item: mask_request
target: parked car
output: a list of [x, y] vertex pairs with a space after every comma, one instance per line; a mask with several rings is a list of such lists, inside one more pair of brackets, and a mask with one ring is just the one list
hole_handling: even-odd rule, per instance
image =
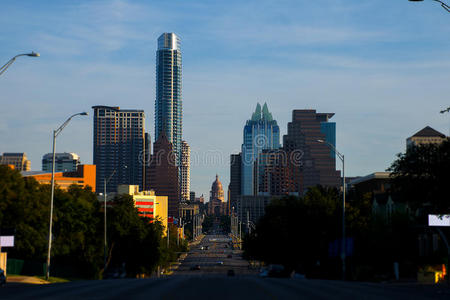
[[270, 277], [275, 277], [279, 278], [286, 277], [290, 277], [290, 273], [287, 271], [283, 265], [273, 264], [268, 266], [268, 271], [267, 276]]
[[200, 270], [201, 269], [200, 265], [195, 265], [191, 266], [190, 270]]

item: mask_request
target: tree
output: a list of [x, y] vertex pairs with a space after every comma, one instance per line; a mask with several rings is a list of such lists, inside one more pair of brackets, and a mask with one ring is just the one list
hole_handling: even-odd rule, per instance
[[388, 170], [392, 172], [392, 188], [394, 193], [403, 201], [408, 203], [414, 209], [426, 207], [428, 213], [435, 213], [440, 214], [449, 212], [450, 206], [450, 197], [447, 188], [450, 181], [450, 140], [447, 139], [439, 145], [433, 144], [420, 145], [408, 148], [406, 152], [398, 155], [397, 160], [394, 161]]
[[[297, 197], [291, 196], [273, 200], [266, 208], [266, 214], [256, 223], [256, 228], [250, 236], [246, 236], [244, 240], [244, 256], [248, 259], [255, 259], [270, 263], [281, 264], [290, 270], [295, 269], [305, 273], [309, 276], [321, 276], [331, 278], [339, 276], [340, 272], [340, 259], [336, 257], [330, 257], [329, 252], [330, 243], [340, 239], [342, 235], [341, 229], [342, 215], [342, 197], [337, 189], [318, 186], [309, 189], [304, 197]], [[361, 221], [360, 213], [367, 210], [364, 204], [352, 206], [352, 201], [346, 204], [348, 234], [355, 235], [359, 233], [359, 225], [367, 223], [367, 219]]]
[[11, 257], [20, 257], [26, 259], [33, 259], [40, 260], [44, 259], [47, 247], [49, 204], [50, 196], [46, 187], [38, 184], [33, 178], [25, 179], [21, 176], [19, 171], [13, 170], [8, 166], [4, 165], [0, 165], [0, 228], [4, 229], [9, 228], [15, 230], [15, 246], [8, 251]]
[[[102, 206], [89, 186], [84, 188], [73, 184], [66, 190], [55, 187], [54, 203], [52, 255], [52, 275], [72, 277], [93, 278], [99, 278], [103, 270], [103, 235], [104, 231]], [[23, 178], [18, 170], [13, 170], [7, 166], [0, 165], [0, 228], [15, 229], [15, 246], [8, 249], [9, 258], [14, 258], [44, 262], [47, 256], [47, 249], [49, 222], [50, 192], [50, 184], [40, 185], [33, 177]], [[186, 251], [188, 245], [182, 242], [178, 248], [176, 240], [176, 233], [172, 233], [175, 240], [168, 250], [163, 241], [163, 225], [157, 220], [151, 220], [139, 216], [131, 196], [123, 195], [117, 197], [108, 211], [108, 242], [109, 246], [108, 263], [113, 267], [119, 267], [125, 265], [128, 277], [144, 273], [149, 274], [159, 266], [177, 258], [177, 252]]]

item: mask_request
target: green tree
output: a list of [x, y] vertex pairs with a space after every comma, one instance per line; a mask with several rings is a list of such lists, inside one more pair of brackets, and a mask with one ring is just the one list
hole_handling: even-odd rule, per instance
[[47, 242], [49, 210], [49, 202], [50, 198], [47, 187], [38, 184], [33, 178], [24, 179], [17, 170], [13, 170], [9, 167], [5, 165], [0, 165], [0, 228], [4, 229], [9, 228], [15, 230], [15, 246], [9, 250], [10, 257], [42, 260], [45, 256], [47, 246]]
[[446, 189], [450, 181], [450, 140], [447, 140], [439, 145], [433, 144], [421, 145], [408, 148], [406, 152], [398, 155], [397, 160], [394, 161], [388, 170], [392, 172], [393, 191], [399, 199], [410, 204], [413, 209], [426, 207], [427, 213], [447, 213], [450, 208], [450, 198]]
[[[336, 277], [339, 271], [338, 258], [329, 258], [329, 243], [341, 238], [342, 206], [342, 198], [337, 189], [318, 186], [309, 190], [304, 197], [297, 197], [291, 196], [280, 199], [275, 199], [267, 206], [265, 215], [260, 219], [251, 235], [244, 238], [244, 256], [249, 259], [255, 259], [270, 263], [282, 264], [289, 269], [296, 269], [310, 274], [314, 273], [318, 265], [327, 270], [326, 277]], [[360, 219], [358, 215], [363, 209], [363, 205], [359, 207], [352, 207], [350, 202], [346, 204], [347, 215], [347, 225], [350, 234], [355, 234], [358, 229], [356, 220]], [[349, 223], [349, 220], [356, 223], [356, 225]]]

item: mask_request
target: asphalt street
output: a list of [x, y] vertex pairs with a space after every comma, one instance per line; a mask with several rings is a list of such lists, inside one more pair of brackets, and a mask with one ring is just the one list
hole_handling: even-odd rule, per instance
[[[303, 279], [299, 278], [260, 278], [255, 270], [249, 269], [247, 262], [241, 259], [240, 252], [229, 248], [224, 236], [217, 236], [207, 235], [201, 243], [193, 248], [173, 275], [165, 278], [135, 279], [121, 279], [82, 281], [55, 284], [41, 285], [8, 284], [0, 290], [0, 299], [173, 299], [304, 299], [450, 299], [450, 292], [449, 288], [430, 285], [404, 284], [383, 284]], [[226, 276], [229, 269], [234, 270], [236, 276]], [[192, 266], [200, 266], [200, 270], [191, 270]], [[209, 250], [200, 250], [207, 245]]]
[[[232, 247], [227, 236], [223, 235], [207, 235], [199, 244], [191, 248], [187, 257], [182, 261], [180, 266], [175, 272], [175, 276], [192, 275], [200, 275], [204, 276], [215, 275], [226, 275], [229, 270], [233, 270], [236, 275], [253, 274], [257, 274], [257, 270], [249, 268], [248, 262], [242, 259], [242, 251], [240, 250], [232, 249]], [[200, 269], [195, 269], [196, 267]]]

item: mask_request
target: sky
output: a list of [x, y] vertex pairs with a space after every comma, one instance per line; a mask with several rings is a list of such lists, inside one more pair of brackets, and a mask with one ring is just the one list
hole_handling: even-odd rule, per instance
[[[346, 176], [362, 176], [387, 169], [399, 153], [404, 151], [406, 138], [428, 125], [448, 136], [450, 131], [450, 115], [438, 112], [450, 106], [450, 15], [434, 1], [412, 2], [405, 0], [338, 0], [176, 1], [95, 1], [25, 1], [3, 0], [0, 15], [0, 65], [4, 64], [16, 54], [33, 51], [41, 53], [40, 58], [20, 57], [0, 78], [0, 152], [24, 152], [30, 157], [32, 170], [40, 170], [42, 156], [51, 151], [52, 131], [57, 128], [72, 114], [84, 111], [91, 113], [94, 105], [119, 106], [126, 109], [143, 109], [146, 114], [146, 130], [154, 137], [155, 74], [156, 39], [164, 32], [174, 32], [182, 38], [183, 74], [183, 137], [191, 146], [191, 190], [209, 197], [209, 191], [217, 173], [225, 189], [229, 182], [229, 155], [240, 151], [244, 126], [259, 102], [266, 102], [283, 135], [295, 109], [315, 109], [319, 112], [334, 112], [335, 116], [330, 120], [336, 122], [337, 149], [346, 156]], [[92, 115], [74, 119], [57, 138], [57, 152], [74, 152], [80, 155], [82, 163], [92, 163]]]

